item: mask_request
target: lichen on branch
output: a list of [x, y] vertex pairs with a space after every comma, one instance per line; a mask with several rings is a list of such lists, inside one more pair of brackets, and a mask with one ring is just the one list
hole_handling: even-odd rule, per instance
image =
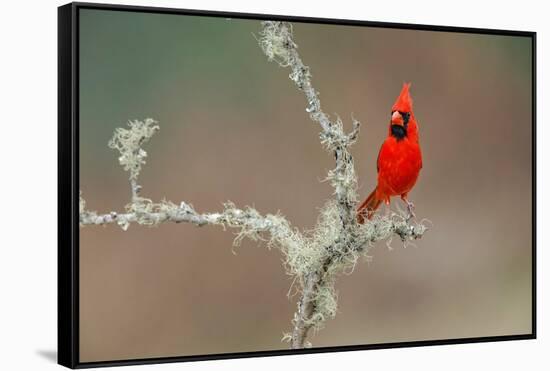
[[148, 118], [143, 121], [136, 120], [128, 122], [129, 128], [117, 128], [108, 144], [109, 147], [118, 150], [120, 154], [118, 161], [125, 171], [129, 171], [130, 175], [130, 179], [137, 179], [141, 170], [142, 165], [146, 163], [147, 152], [143, 150], [142, 145], [149, 141], [152, 136], [159, 130], [158, 122], [151, 118]]
[[298, 47], [293, 38], [293, 25], [287, 22], [263, 21], [258, 40], [260, 46], [269, 61], [274, 61], [282, 67], [290, 69], [289, 77], [300, 91], [302, 91], [306, 99], [306, 110], [312, 120], [321, 126], [320, 140], [327, 150], [334, 152], [336, 167], [328, 173], [327, 177], [334, 189], [335, 196], [339, 204], [341, 221], [344, 225], [353, 223], [355, 216], [355, 205], [357, 201], [357, 179], [353, 163], [353, 158], [348, 149], [356, 140], [359, 134], [360, 122], [353, 119], [351, 132], [346, 135], [343, 124], [338, 116], [334, 121], [322, 110], [319, 94], [312, 85], [310, 68], [304, 64], [298, 52]]

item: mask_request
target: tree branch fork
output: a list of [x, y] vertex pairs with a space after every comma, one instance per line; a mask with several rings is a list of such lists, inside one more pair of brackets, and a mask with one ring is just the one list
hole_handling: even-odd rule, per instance
[[119, 151], [119, 164], [129, 173], [130, 201], [123, 212], [112, 212], [101, 214], [87, 209], [85, 200], [80, 195], [80, 226], [116, 224], [126, 231], [131, 224], [147, 225], [151, 226], [169, 222], [178, 223], [188, 223], [198, 226], [215, 225], [237, 229], [236, 245], [244, 238], [265, 241], [269, 247], [274, 247], [282, 251], [286, 271], [299, 283], [300, 298], [292, 321], [293, 329], [283, 339], [289, 341], [291, 348], [296, 349], [312, 346], [307, 340], [310, 329], [320, 330], [326, 320], [335, 316], [337, 309], [337, 296], [334, 284], [338, 274], [352, 271], [360, 256], [370, 259], [368, 252], [373, 243], [383, 240], [391, 240], [395, 235], [404, 243], [421, 238], [427, 229], [424, 221], [416, 222], [403, 215], [394, 213], [384, 216], [376, 216], [362, 225], [356, 222], [356, 206], [358, 198], [356, 174], [350, 148], [359, 136], [360, 123], [353, 118], [351, 132], [346, 133], [341, 118], [332, 119], [322, 111], [318, 92], [313, 88], [310, 70], [301, 60], [290, 23], [265, 21], [259, 34], [258, 43], [269, 61], [274, 61], [284, 68], [290, 68], [289, 77], [306, 98], [306, 110], [312, 121], [320, 126], [320, 140], [327, 151], [334, 153], [336, 167], [328, 172], [327, 177], [334, 191], [333, 198], [328, 199], [322, 207], [315, 228], [309, 231], [300, 231], [292, 226], [286, 218], [279, 213], [263, 215], [251, 207], [238, 208], [231, 202], [226, 203], [220, 212], [198, 213], [192, 205], [184, 201], [177, 204], [166, 200], [155, 202], [141, 196], [142, 188], [138, 181], [141, 168], [146, 162], [147, 152], [142, 148], [160, 128], [157, 121], [150, 119], [130, 121], [127, 128], [117, 128], [108, 146]]

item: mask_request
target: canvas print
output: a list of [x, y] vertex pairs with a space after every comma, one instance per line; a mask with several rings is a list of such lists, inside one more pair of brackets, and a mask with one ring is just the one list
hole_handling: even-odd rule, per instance
[[78, 14], [78, 163], [79, 169], [78, 342], [79, 362], [89, 362], [381, 344], [533, 334], [533, 157], [533, 61], [532, 38], [505, 34], [413, 29], [154, 12], [82, 8]]

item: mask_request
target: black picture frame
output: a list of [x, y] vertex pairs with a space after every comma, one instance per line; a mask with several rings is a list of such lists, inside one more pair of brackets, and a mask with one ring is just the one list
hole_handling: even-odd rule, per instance
[[[536, 32], [410, 24], [362, 21], [341, 19], [331, 19], [275, 15], [210, 11], [89, 3], [71, 3], [58, 8], [58, 363], [69, 368], [82, 368], [192, 361], [251, 357], [255, 357], [392, 348], [502, 341], [536, 339], [536, 154]], [[448, 339], [345, 346], [324, 347], [310, 349], [263, 351], [138, 359], [127, 359], [93, 362], [80, 362], [79, 356], [79, 180], [79, 14], [80, 9], [96, 9], [118, 11], [172, 14], [262, 20], [275, 20], [327, 24], [365, 26], [414, 30], [441, 31], [448, 32], [519, 36], [530, 38], [532, 45], [532, 135], [531, 139], [532, 181], [532, 328], [531, 334]]]

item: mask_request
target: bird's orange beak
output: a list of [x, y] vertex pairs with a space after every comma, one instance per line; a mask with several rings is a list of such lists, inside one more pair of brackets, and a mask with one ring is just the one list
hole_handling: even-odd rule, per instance
[[398, 112], [400, 111], [395, 111], [392, 113], [391, 120], [391, 124], [398, 125], [404, 125], [404, 121], [402, 115]]

